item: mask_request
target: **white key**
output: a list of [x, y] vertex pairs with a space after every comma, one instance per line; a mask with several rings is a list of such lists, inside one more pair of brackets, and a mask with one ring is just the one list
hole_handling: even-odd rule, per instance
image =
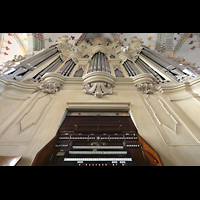
[[132, 158], [64, 158], [64, 161], [120, 161], [118, 162], [123, 161], [132, 161]]

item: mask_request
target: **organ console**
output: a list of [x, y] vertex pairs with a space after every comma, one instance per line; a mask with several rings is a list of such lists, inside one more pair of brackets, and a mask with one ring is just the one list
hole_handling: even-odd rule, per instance
[[[53, 166], [118, 166], [162, 166], [163, 164], [161, 159], [157, 152], [139, 135], [136, 128], [129, 117], [101, 117], [77, 117], [67, 116], [60, 128], [56, 136], [43, 148], [39, 151], [34, 160], [32, 166], [40, 165]], [[130, 130], [125, 130], [128, 126]], [[87, 124], [83, 124], [84, 121]]]

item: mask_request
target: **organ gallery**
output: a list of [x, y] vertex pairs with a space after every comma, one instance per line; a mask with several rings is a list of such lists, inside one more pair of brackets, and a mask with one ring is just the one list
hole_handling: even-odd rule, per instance
[[200, 83], [199, 74], [190, 68], [145, 46], [142, 40], [132, 36], [130, 44], [126, 47], [116, 41], [112, 42], [106, 38], [94, 38], [87, 41], [81, 41], [74, 45], [69, 43], [70, 37], [64, 36], [56, 40], [56, 43], [34, 55], [4, 67], [0, 77], [0, 147], [1, 163], [9, 163], [10, 158], [16, 165], [41, 166], [127, 166], [200, 165], [200, 127], [199, 123], [200, 111], [199, 101]]

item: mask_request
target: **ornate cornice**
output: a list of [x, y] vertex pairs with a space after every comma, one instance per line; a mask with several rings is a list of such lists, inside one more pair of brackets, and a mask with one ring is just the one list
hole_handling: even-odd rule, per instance
[[96, 72], [92, 72], [87, 74], [82, 77], [83, 81], [83, 84], [85, 84], [93, 82], [106, 82], [112, 85], [114, 85], [115, 79], [116, 78], [112, 75], [106, 72], [94, 71]]
[[65, 82], [67, 78], [66, 77], [61, 75], [57, 73], [49, 72], [51, 73], [47, 73], [41, 78], [41, 82], [43, 83], [52, 82], [63, 84], [65, 83], [63, 82]]
[[144, 74], [140, 74], [136, 76], [132, 77], [133, 83], [135, 86], [142, 83], [149, 83], [156, 84], [156, 80], [153, 76], [149, 74], [143, 73]]
[[26, 84], [28, 83], [16, 82], [18, 81], [3, 79], [5, 78], [1, 77], [0, 78], [1, 92], [0, 90], [1, 95], [9, 98], [20, 99], [26, 99], [30, 97], [32, 93], [34, 93], [40, 90], [39, 85], [36, 83]]

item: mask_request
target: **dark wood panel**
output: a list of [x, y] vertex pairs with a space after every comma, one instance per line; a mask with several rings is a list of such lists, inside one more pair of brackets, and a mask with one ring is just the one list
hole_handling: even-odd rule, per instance
[[[125, 116], [116, 117], [108, 116], [87, 116], [83, 117], [75, 116], [67, 116], [60, 128], [61, 132], [63, 130], [69, 130], [82, 132], [80, 131], [97, 131], [95, 132], [104, 131], [109, 131], [113, 132], [117, 131], [121, 131], [136, 130], [136, 128], [132, 122], [130, 118], [131, 117]], [[86, 128], [88, 127], [89, 129]]]
[[52, 138], [50, 142], [48, 143], [37, 153], [35, 158], [32, 164], [32, 166], [37, 166], [48, 165], [51, 159], [52, 151], [54, 150], [57, 139], [58, 141], [59, 135], [58, 133], [56, 136]]
[[16, 166], [17, 164], [20, 160], [22, 156], [22, 155], [18, 156], [0, 156], [0, 166]]

